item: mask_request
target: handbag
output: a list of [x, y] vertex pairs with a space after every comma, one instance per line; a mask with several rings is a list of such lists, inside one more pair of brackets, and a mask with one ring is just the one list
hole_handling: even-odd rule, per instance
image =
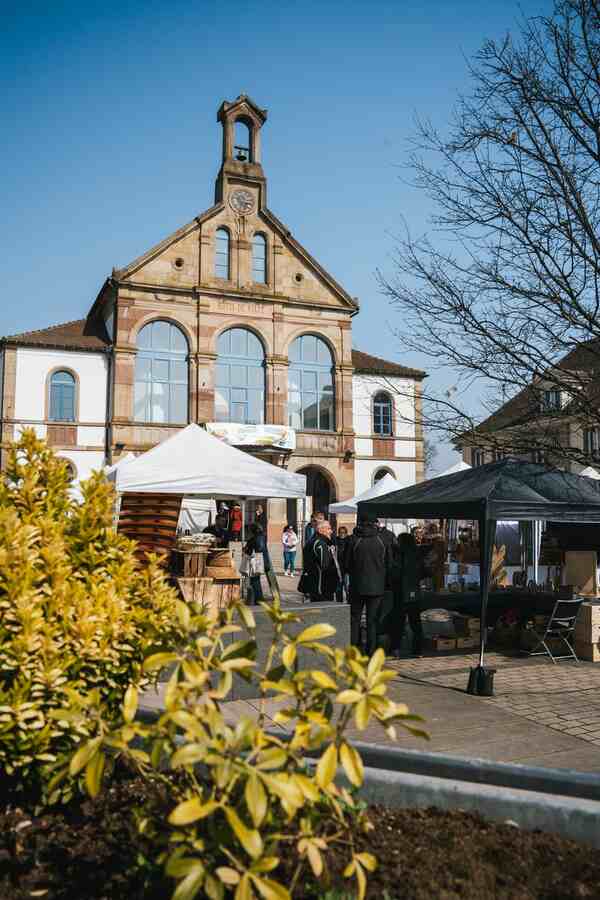
[[262, 553], [253, 553], [249, 558], [249, 569], [248, 573], [250, 577], [259, 576], [265, 574], [264, 558]]

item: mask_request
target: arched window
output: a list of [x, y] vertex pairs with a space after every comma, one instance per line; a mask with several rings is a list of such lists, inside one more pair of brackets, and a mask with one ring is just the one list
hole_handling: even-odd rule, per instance
[[55, 422], [75, 422], [76, 398], [76, 382], [73, 374], [65, 370], [61, 370], [53, 373], [50, 380], [49, 393], [49, 420]]
[[256, 283], [266, 283], [267, 279], [267, 272], [266, 239], [264, 235], [260, 233], [256, 233], [253, 238], [252, 251], [252, 269], [253, 281]]
[[229, 233], [226, 228], [218, 228], [215, 234], [215, 276], [226, 280], [230, 280], [230, 264]]
[[186, 337], [178, 327], [166, 321], [158, 320], [145, 325], [140, 331], [137, 340], [137, 354], [135, 372], [135, 386], [134, 419], [138, 422], [184, 424], [188, 422], [188, 345]]
[[389, 395], [383, 392], [381, 392], [375, 395], [373, 402], [373, 430], [374, 434], [385, 436], [392, 436], [392, 401]]
[[251, 132], [249, 126], [242, 120], [236, 120], [234, 127], [234, 155], [235, 159], [241, 162], [252, 162]]
[[230, 328], [219, 336], [217, 347], [215, 407], [216, 420], [222, 422], [233, 422], [247, 424], [264, 424], [265, 374], [264, 348], [255, 334], [245, 328]]
[[320, 338], [314, 335], [302, 335], [294, 340], [290, 347], [289, 356], [288, 385], [288, 424], [295, 429], [310, 429], [326, 431], [332, 431], [335, 427], [334, 371], [332, 354], [327, 344]]
[[384, 468], [380, 468], [374, 473], [373, 478], [373, 484], [375, 484], [387, 475], [389, 474], [393, 476], [393, 473], [388, 469]]

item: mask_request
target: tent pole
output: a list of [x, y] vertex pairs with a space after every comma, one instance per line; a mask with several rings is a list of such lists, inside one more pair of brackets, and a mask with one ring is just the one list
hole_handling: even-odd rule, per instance
[[245, 523], [246, 503], [246, 499], [241, 497], [242, 515], [242, 525], [241, 534], [242, 544], [245, 544]]
[[493, 695], [493, 675], [495, 670], [484, 668], [484, 660], [487, 631], [486, 622], [492, 559], [496, 528], [496, 521], [482, 517], [479, 521], [480, 565], [480, 590], [481, 596], [480, 619], [480, 653], [478, 666], [471, 669], [467, 691], [472, 694], [488, 696]]

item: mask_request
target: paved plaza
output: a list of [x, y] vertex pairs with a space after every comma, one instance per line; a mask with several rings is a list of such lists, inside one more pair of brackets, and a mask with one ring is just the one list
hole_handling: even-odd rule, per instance
[[[499, 761], [600, 773], [600, 664], [566, 661], [555, 664], [545, 657], [528, 657], [491, 652], [486, 655], [486, 665], [496, 669], [494, 698], [467, 695], [466, 689], [470, 667], [477, 664], [478, 657], [474, 652], [457, 652], [446, 654], [430, 654], [418, 659], [387, 660], [387, 665], [397, 671], [397, 678], [390, 682], [389, 690], [392, 697], [423, 717], [431, 740], [427, 741], [400, 733], [398, 745], [407, 749], [420, 749]], [[234, 722], [242, 715], [258, 716], [259, 700], [237, 700], [225, 705], [228, 721]], [[351, 735], [358, 740], [375, 743], [390, 744], [380, 726], [371, 725], [364, 731], [351, 730]], [[296, 606], [301, 598], [296, 591], [296, 579], [280, 578], [283, 605]], [[149, 691], [142, 700], [145, 707], [160, 708], [161, 695]], [[278, 706], [272, 701], [266, 701], [263, 709], [271, 723]], [[441, 629], [444, 622], [440, 616], [434, 628]]]

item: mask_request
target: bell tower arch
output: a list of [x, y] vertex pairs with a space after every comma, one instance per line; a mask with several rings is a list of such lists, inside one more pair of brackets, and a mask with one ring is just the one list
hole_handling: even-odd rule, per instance
[[235, 101], [223, 101], [217, 113], [217, 120], [222, 126], [222, 161], [215, 188], [215, 202], [224, 201], [232, 186], [251, 185], [258, 187], [259, 206], [266, 206], [266, 180], [261, 163], [261, 129], [267, 118], [267, 110], [261, 108], [245, 94], [240, 94]]

